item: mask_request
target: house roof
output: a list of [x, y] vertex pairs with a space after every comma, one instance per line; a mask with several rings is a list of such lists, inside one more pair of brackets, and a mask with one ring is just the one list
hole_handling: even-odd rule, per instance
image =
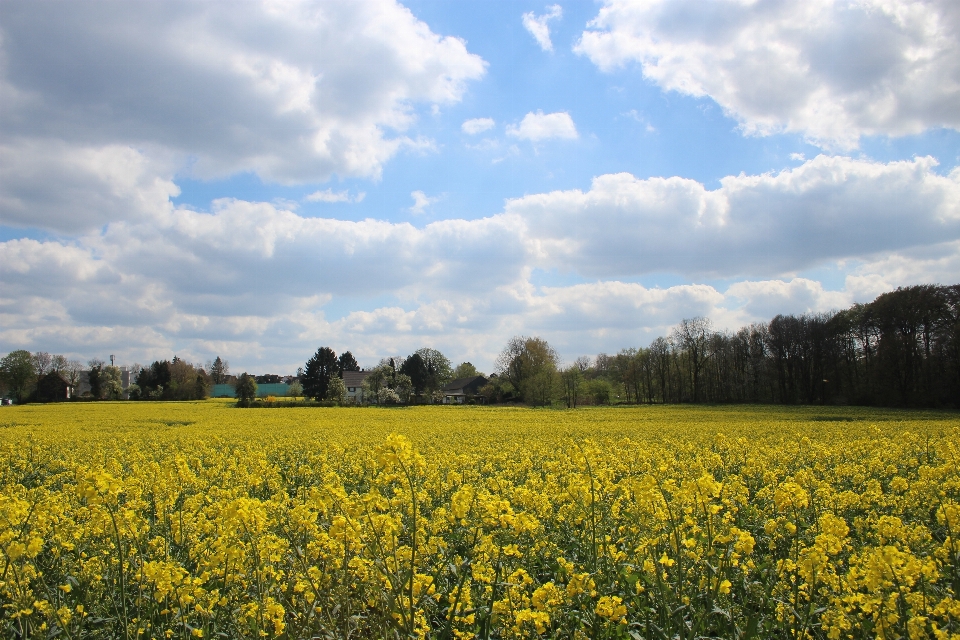
[[347, 387], [357, 387], [362, 386], [363, 381], [371, 374], [371, 371], [344, 371], [342, 375], [344, 384]]
[[51, 381], [55, 380], [61, 382], [66, 386], [70, 386], [69, 383], [62, 374], [56, 371], [51, 371], [44, 375], [38, 380], [38, 384], [42, 382], [47, 384]]
[[472, 376], [470, 377], [457, 379], [452, 381], [443, 387], [443, 392], [451, 392], [464, 389], [468, 387], [474, 387], [478, 388], [486, 384], [488, 381], [484, 376]]

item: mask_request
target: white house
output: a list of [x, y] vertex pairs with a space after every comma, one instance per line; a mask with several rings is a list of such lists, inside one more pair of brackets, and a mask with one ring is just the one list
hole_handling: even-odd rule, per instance
[[342, 375], [343, 382], [346, 390], [346, 398], [355, 402], [362, 402], [363, 398], [362, 385], [366, 377], [370, 375], [371, 371], [344, 371]]

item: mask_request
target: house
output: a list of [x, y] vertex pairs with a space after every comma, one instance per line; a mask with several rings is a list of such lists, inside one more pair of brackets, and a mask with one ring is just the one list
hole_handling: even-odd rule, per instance
[[70, 385], [59, 372], [50, 372], [39, 379], [37, 383], [36, 396], [38, 402], [50, 402], [65, 401], [70, 399], [72, 389]]
[[444, 404], [461, 404], [472, 401], [477, 402], [482, 402], [483, 398], [480, 394], [480, 390], [489, 382], [488, 379], [482, 376], [473, 376], [471, 377], [457, 379], [444, 386], [442, 390]]
[[346, 392], [346, 398], [355, 402], [363, 402], [363, 397], [362, 386], [364, 381], [371, 373], [371, 371], [345, 371], [341, 374]]

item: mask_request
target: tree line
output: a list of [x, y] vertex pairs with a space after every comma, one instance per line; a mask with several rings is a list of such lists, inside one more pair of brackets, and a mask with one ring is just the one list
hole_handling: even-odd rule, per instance
[[578, 402], [610, 402], [611, 398], [630, 403], [729, 403], [846, 404], [911, 407], [960, 407], [960, 286], [917, 285], [882, 294], [872, 302], [833, 312], [776, 316], [767, 323], [755, 323], [733, 331], [714, 331], [708, 318], [683, 319], [669, 336], [656, 338], [648, 347], [624, 349], [614, 355], [601, 354], [592, 361], [583, 358], [558, 372], [554, 392], [572, 406]]
[[[657, 337], [647, 347], [626, 348], [613, 355], [583, 356], [564, 366], [555, 349], [540, 337], [514, 336], [496, 358], [495, 370], [476, 400], [494, 403], [515, 402], [544, 406], [559, 402], [571, 407], [587, 404], [632, 403], [729, 403], [840, 404], [917, 407], [960, 407], [960, 286], [917, 285], [882, 294], [872, 302], [833, 312], [776, 316], [767, 323], [753, 323], [735, 331], [715, 330], [707, 317], [683, 319], [668, 336]], [[482, 374], [468, 361], [454, 368], [449, 359], [436, 349], [422, 348], [405, 357], [386, 357], [365, 376], [361, 397], [365, 403], [400, 404], [442, 402], [444, 385], [453, 380]], [[229, 375], [229, 365], [219, 358], [203, 367], [174, 358], [135, 368], [135, 382], [126, 391], [132, 399], [182, 400], [207, 398], [212, 384], [236, 383], [239, 396], [256, 397], [257, 378], [246, 373], [236, 378]], [[19, 402], [28, 400], [38, 378], [52, 371], [60, 373], [71, 385], [78, 385], [84, 365], [61, 356], [19, 350], [0, 359], [0, 384]], [[345, 400], [344, 372], [361, 370], [350, 350], [339, 355], [324, 345], [300, 368], [290, 392], [318, 401], [341, 403]], [[87, 376], [93, 398], [116, 398], [122, 394], [119, 369], [91, 359]]]
[[[41, 351], [33, 353], [25, 350], [15, 350], [0, 359], [0, 391], [11, 396], [18, 404], [36, 399], [38, 382], [45, 376], [52, 373], [59, 375], [74, 391], [73, 399], [114, 400], [125, 398], [136, 400], [194, 400], [207, 398], [212, 384], [227, 382], [229, 366], [219, 358], [205, 367], [189, 363], [175, 356], [172, 360], [159, 360], [146, 367], [136, 364], [128, 371], [131, 383], [124, 387], [122, 368], [104, 363], [100, 358], [93, 358], [86, 363]], [[85, 382], [87, 390], [80, 396], [80, 390]]]

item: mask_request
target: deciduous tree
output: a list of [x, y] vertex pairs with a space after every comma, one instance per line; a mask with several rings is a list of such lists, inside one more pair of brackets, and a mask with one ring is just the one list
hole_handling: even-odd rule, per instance
[[23, 402], [29, 394], [36, 379], [33, 357], [29, 351], [23, 350], [17, 350], [10, 353], [0, 361], [0, 376], [18, 403]]
[[250, 375], [245, 371], [237, 380], [236, 393], [238, 400], [238, 405], [242, 407], [248, 407], [256, 400], [258, 387], [254, 376]]

